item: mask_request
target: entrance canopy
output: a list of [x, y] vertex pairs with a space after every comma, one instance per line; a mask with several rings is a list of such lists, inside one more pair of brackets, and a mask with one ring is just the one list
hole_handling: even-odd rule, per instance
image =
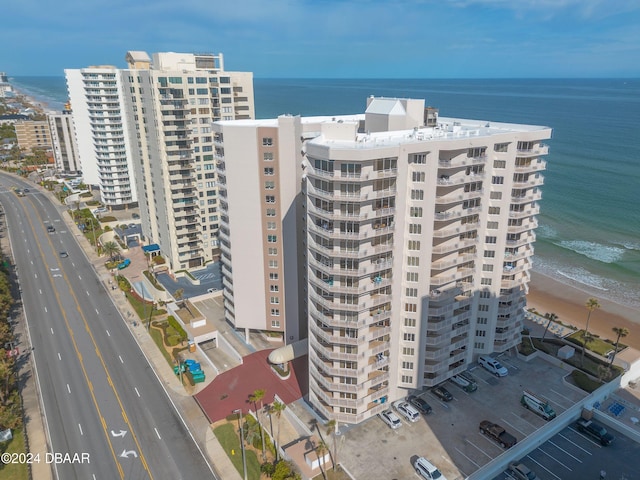
[[160, 251], [160, 248], [158, 244], [150, 244], [152, 245], [144, 246], [142, 248], [144, 253], [152, 253]]

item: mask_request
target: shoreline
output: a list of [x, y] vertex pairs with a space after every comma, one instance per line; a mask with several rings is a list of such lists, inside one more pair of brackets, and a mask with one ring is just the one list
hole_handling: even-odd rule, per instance
[[640, 350], [640, 316], [636, 309], [603, 298], [549, 276], [533, 271], [531, 277], [527, 299], [527, 308], [535, 308], [540, 314], [551, 313], [558, 315], [558, 321], [584, 329], [588, 314], [585, 304], [589, 298], [596, 298], [600, 304], [600, 308], [593, 311], [590, 318], [589, 331], [601, 337], [615, 341], [617, 336], [611, 329], [615, 327], [623, 327], [629, 330], [628, 336], [620, 339], [621, 343]]

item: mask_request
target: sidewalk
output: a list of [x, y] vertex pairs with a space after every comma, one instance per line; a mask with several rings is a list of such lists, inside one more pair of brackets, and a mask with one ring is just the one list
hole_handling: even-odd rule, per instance
[[[213, 434], [207, 419], [193, 397], [187, 394], [180, 381], [140, 321], [123, 293], [120, 289], [111, 290], [109, 283], [113, 278], [111, 272], [105, 268], [105, 257], [99, 257], [84, 235], [79, 231], [71, 218], [52, 193], [38, 186], [39, 192], [48, 195], [51, 201], [62, 212], [61, 216], [66, 226], [75, 237], [96, 272], [97, 278], [101, 281], [121, 315], [168, 395], [199, 447], [206, 455], [208, 461], [212, 466], [218, 478], [226, 480], [242, 480], [240, 476]], [[46, 445], [45, 427], [43, 422], [39, 396], [34, 381], [27, 381], [23, 393], [26, 416], [30, 419], [27, 423], [27, 433], [29, 440], [29, 452], [48, 452]], [[52, 478], [51, 472], [47, 465], [40, 464], [33, 467], [33, 478], [47, 480]], [[207, 372], [208, 384], [215, 375], [211, 372]], [[204, 387], [198, 383], [196, 392]], [[21, 351], [27, 346], [23, 343]], [[29, 360], [26, 364], [31, 369]], [[209, 367], [203, 364], [203, 368]]]

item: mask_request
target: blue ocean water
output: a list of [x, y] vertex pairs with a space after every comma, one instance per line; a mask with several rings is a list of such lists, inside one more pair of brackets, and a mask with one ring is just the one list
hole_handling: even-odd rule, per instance
[[[640, 79], [501, 79], [497, 80], [299, 79], [254, 79], [257, 118], [271, 118], [284, 113], [306, 115], [331, 115], [363, 112], [368, 95], [425, 98], [428, 104], [439, 108], [441, 116], [471, 118], [481, 120], [545, 125], [553, 128], [544, 186], [534, 270], [576, 285], [599, 298], [606, 298], [640, 308], [640, 175]], [[64, 77], [19, 77], [10, 80], [16, 88], [55, 109], [60, 109], [67, 99]]]

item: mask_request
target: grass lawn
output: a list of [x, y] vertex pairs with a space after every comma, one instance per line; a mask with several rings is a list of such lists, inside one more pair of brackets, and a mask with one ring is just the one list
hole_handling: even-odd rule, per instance
[[[238, 433], [237, 424], [227, 423], [219, 426], [213, 430], [218, 440], [241, 476], [243, 472], [243, 468], [241, 448]], [[251, 450], [246, 450], [247, 478], [250, 480], [260, 480], [260, 463], [255, 452]]]
[[[6, 465], [0, 462], [0, 478], [15, 480], [29, 480], [28, 464], [14, 463]], [[22, 430], [15, 430], [13, 433], [13, 439], [7, 444], [0, 444], [0, 452], [15, 453], [26, 453], [24, 435]]]
[[151, 328], [149, 331], [152, 338], [163, 355], [171, 367], [175, 366], [174, 362], [174, 358], [173, 360], [170, 355], [164, 347], [162, 330], [155, 328]]
[[[608, 352], [614, 351], [615, 345], [616, 344], [608, 342], [596, 337], [592, 337], [592, 340], [587, 343], [586, 348], [604, 357]], [[585, 330], [578, 330], [566, 339], [570, 341], [581, 347], [583, 342], [582, 336]], [[620, 343], [619, 350], [621, 350], [626, 347]]]
[[[144, 322], [146, 322], [149, 316], [151, 309], [151, 304], [147, 303], [146, 304], [136, 297], [129, 292], [125, 292], [126, 296], [139, 318]], [[162, 309], [154, 308], [152, 317], [166, 314], [166, 310]]]

